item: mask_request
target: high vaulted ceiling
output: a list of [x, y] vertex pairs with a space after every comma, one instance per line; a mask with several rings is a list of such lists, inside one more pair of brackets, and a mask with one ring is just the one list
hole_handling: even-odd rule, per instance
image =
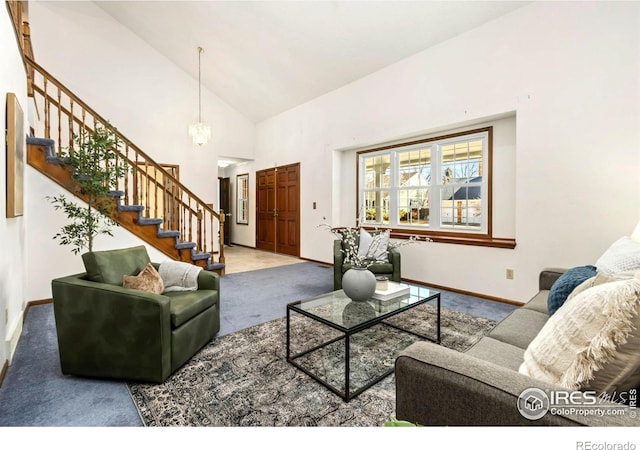
[[525, 5], [530, 2], [502, 1], [101, 1], [96, 3], [119, 22], [130, 29], [167, 58], [197, 79], [198, 75], [198, 47], [203, 47], [201, 76], [203, 85], [252, 121], [258, 122], [343, 86], [391, 64]]

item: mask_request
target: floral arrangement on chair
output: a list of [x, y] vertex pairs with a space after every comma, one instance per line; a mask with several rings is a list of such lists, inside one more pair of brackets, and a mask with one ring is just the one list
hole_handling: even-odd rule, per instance
[[[354, 228], [350, 227], [332, 227], [328, 224], [322, 224], [318, 226], [324, 228], [331, 232], [335, 236], [343, 242], [342, 251], [344, 255], [344, 262], [356, 268], [367, 268], [377, 262], [386, 262], [388, 259], [388, 253], [389, 249], [398, 248], [418, 242], [431, 242], [430, 238], [422, 236], [412, 235], [407, 239], [399, 241], [390, 241], [390, 229], [381, 230], [377, 227], [373, 229], [380, 232], [372, 235], [365, 228], [360, 225]], [[372, 240], [364, 251], [361, 248], [360, 241], [364, 238]]]

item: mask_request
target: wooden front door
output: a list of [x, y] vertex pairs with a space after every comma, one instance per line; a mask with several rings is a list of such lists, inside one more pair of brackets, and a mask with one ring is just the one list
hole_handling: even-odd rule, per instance
[[299, 206], [300, 172], [298, 163], [260, 171], [256, 173], [256, 216], [257, 220], [256, 229], [256, 248], [276, 252], [299, 257], [299, 233], [300, 210]]

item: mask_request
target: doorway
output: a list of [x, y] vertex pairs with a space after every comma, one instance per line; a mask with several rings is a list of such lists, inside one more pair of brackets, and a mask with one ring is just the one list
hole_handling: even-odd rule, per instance
[[225, 222], [223, 234], [223, 241], [226, 246], [230, 245], [230, 239], [231, 225], [230, 220], [232, 216], [231, 209], [230, 177], [219, 177], [219, 196], [220, 214], [225, 213]]
[[300, 163], [267, 169], [256, 172], [256, 248], [260, 249], [299, 257], [300, 249], [300, 205]]

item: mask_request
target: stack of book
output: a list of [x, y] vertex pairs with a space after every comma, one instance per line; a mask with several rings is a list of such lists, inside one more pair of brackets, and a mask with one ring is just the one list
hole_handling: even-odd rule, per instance
[[409, 285], [392, 281], [388, 281], [386, 289], [376, 289], [372, 297], [375, 300], [386, 303], [390, 302], [397, 301], [403, 298], [409, 297], [410, 293], [410, 289]]

